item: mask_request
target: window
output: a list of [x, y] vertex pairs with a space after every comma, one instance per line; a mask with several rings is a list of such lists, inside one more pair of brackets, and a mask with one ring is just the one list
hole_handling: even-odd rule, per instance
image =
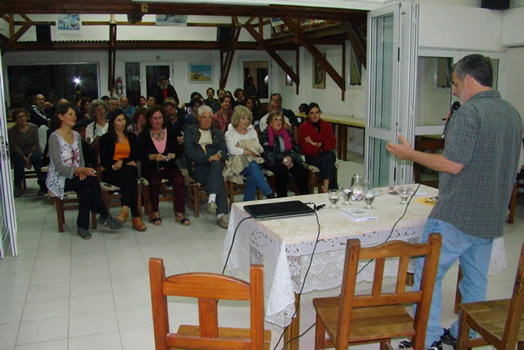
[[351, 86], [361, 86], [361, 63], [352, 46], [347, 40], [349, 51], [349, 60], [348, 79], [347, 83]]
[[65, 98], [73, 102], [82, 97], [87, 96], [95, 99], [99, 97], [98, 68], [98, 63], [70, 63], [66, 64], [48, 64], [38, 65], [8, 66], [9, 97], [10, 107], [28, 107], [33, 104], [33, 99], [34, 95], [41, 93], [50, 101], [55, 104], [60, 98]]

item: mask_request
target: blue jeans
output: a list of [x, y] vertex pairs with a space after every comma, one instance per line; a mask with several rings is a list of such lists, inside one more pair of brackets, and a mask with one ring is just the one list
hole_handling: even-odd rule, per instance
[[256, 188], [259, 188], [265, 196], [266, 196], [272, 193], [272, 190], [266, 181], [264, 176], [259, 165], [255, 161], [251, 161], [247, 167], [242, 170], [241, 175], [246, 176], [246, 186], [243, 201], [250, 201], [255, 199]]
[[[463, 277], [459, 285], [463, 303], [485, 301], [487, 286], [487, 273], [490, 261], [493, 239], [487, 239], [479, 238], [466, 234], [447, 222], [429, 217], [426, 224], [422, 238], [422, 242], [426, 242], [430, 233], [439, 232], [442, 236], [442, 245], [433, 295], [431, 305], [425, 342], [425, 347], [429, 348], [433, 342], [438, 341], [443, 333], [443, 328], [440, 324], [442, 279], [448, 270], [456, 260], [460, 259]], [[423, 266], [423, 259], [416, 259], [414, 290], [418, 290], [420, 283]], [[456, 338], [458, 334], [458, 319], [450, 327], [451, 334]]]

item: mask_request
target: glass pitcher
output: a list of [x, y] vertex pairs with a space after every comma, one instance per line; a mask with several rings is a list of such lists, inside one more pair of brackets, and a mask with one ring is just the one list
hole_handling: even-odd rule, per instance
[[351, 182], [351, 186], [353, 189], [353, 191], [351, 199], [354, 201], [360, 201], [364, 199], [364, 195], [369, 187], [368, 182], [364, 177], [363, 175], [359, 174], [353, 174]]

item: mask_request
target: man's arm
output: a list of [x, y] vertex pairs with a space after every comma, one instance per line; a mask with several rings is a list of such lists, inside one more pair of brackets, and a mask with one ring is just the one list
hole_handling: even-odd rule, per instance
[[453, 174], [457, 174], [461, 172], [465, 165], [446, 159], [442, 154], [437, 154], [427, 153], [415, 150], [411, 147], [406, 139], [398, 134], [399, 144], [394, 144], [388, 141], [386, 148], [388, 151], [400, 159], [409, 159], [426, 167], [441, 172], [445, 172]]

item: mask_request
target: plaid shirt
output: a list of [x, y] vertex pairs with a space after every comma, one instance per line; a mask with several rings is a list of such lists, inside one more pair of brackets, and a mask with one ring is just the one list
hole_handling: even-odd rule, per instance
[[495, 238], [503, 235], [503, 224], [517, 170], [520, 150], [522, 143], [523, 124], [520, 115], [507, 101], [502, 100], [498, 91], [485, 91], [476, 94], [456, 111], [448, 124], [445, 146], [443, 156], [447, 159], [465, 166], [459, 174], [440, 172], [439, 193], [438, 201], [429, 217], [450, 223], [460, 230], [470, 235], [481, 238]]

